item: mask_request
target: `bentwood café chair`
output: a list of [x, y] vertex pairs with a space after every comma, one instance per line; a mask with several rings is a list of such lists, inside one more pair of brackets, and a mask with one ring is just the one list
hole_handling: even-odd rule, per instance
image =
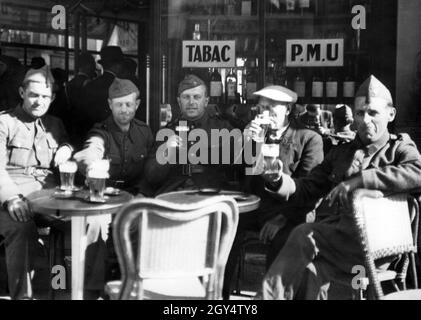
[[[360, 279], [363, 289], [368, 289], [367, 299], [406, 300], [412, 299], [421, 300], [421, 290], [417, 290], [418, 286], [416, 264], [419, 221], [419, 199], [409, 194], [397, 194], [385, 196], [381, 191], [360, 189], [353, 193], [352, 203], [354, 220], [358, 233], [365, 260], [365, 266], [367, 274], [366, 278]], [[391, 260], [396, 259], [391, 265], [397, 267], [386, 270], [378, 270], [378, 263], [387, 259]], [[392, 281], [394, 290], [386, 295], [382, 282]], [[412, 275], [411, 291], [407, 289], [407, 274], [408, 268]], [[359, 298], [363, 298], [362, 290]]]
[[152, 299], [162, 300], [169, 299], [220, 299], [222, 294], [222, 288], [225, 265], [235, 236], [238, 222], [238, 208], [236, 203], [231, 197], [217, 196], [196, 203], [181, 205], [155, 199], [144, 198], [136, 199], [121, 209], [113, 222], [114, 242], [122, 274], [121, 281], [108, 282], [105, 289], [111, 299], [131, 300]]

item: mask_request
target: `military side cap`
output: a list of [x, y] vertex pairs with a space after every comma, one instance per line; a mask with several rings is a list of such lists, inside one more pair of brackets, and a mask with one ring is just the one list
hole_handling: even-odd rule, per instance
[[370, 77], [364, 81], [362, 85], [359, 88], [357, 92], [355, 97], [364, 97], [368, 100], [366, 101], [369, 102], [371, 98], [380, 98], [388, 102], [393, 104], [393, 101], [392, 96], [390, 92], [386, 87], [386, 86], [379, 81], [375, 76], [371, 75], [370, 76]]
[[194, 88], [202, 85], [206, 86], [205, 82], [201, 79], [195, 75], [191, 74], [189, 75], [187, 75], [180, 83], [178, 89], [178, 95], [179, 95], [186, 90]]
[[295, 103], [297, 100], [297, 94], [287, 88], [280, 86], [273, 85], [275, 86], [270, 86], [266, 87], [261, 90], [254, 93], [254, 95], [255, 95], [267, 98], [275, 101], [282, 102], [291, 103]]
[[51, 72], [49, 67], [46, 65], [38, 69], [29, 69], [25, 75], [23, 82], [29, 82], [27, 81], [33, 82], [46, 83], [47, 87], [54, 84], [54, 78]]
[[131, 81], [126, 79], [123, 79], [115, 78], [110, 87], [108, 92], [109, 94], [109, 99], [112, 99], [122, 97], [135, 93], [139, 96], [139, 91], [135, 84]]

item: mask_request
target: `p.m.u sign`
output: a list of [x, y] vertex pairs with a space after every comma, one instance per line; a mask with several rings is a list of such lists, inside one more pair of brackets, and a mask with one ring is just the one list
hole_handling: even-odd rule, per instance
[[338, 67], [344, 65], [344, 39], [296, 39], [294, 40], [287, 40], [286, 63], [287, 67]]
[[236, 63], [235, 41], [183, 41], [182, 46], [182, 67], [195, 68], [224, 68], [235, 67]]

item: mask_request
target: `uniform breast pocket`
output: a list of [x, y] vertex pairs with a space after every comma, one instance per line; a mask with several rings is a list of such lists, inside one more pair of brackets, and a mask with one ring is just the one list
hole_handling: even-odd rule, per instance
[[132, 159], [133, 163], [138, 164], [142, 164], [146, 158], [146, 150], [140, 150], [138, 151], [132, 155]]
[[24, 137], [16, 137], [9, 141], [8, 147], [9, 155], [9, 163], [12, 165], [23, 166], [23, 167], [27, 166], [28, 160], [32, 151], [33, 145], [32, 140]]

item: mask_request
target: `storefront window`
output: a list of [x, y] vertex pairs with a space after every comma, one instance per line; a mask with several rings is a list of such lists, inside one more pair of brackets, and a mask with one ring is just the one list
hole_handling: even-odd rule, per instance
[[[372, 70], [376, 63], [369, 55], [376, 48], [369, 48], [370, 39], [376, 35], [367, 28], [376, 23], [379, 16], [373, 15], [373, 5], [381, 6], [378, 0], [269, 0], [262, 1], [250, 0], [219, 0], [209, 1], [199, 0], [189, 1], [183, 0], [175, 1], [163, 0], [163, 6], [161, 23], [163, 27], [162, 53], [167, 59], [165, 84], [167, 101], [160, 102], [175, 104], [177, 84], [186, 73], [195, 73], [207, 81], [210, 87], [211, 101], [223, 109], [233, 104], [252, 105], [256, 102], [252, 94], [258, 89], [268, 85], [283, 85], [295, 91], [299, 96], [299, 102], [303, 104], [314, 103], [321, 104], [327, 108], [343, 103], [351, 104], [357, 86]], [[233, 65], [228, 67], [219, 66], [214, 63], [218, 56], [213, 50], [219, 47], [212, 41], [235, 41], [235, 56]], [[187, 54], [193, 63], [185, 65]], [[230, 92], [233, 82], [235, 82], [235, 92]], [[189, 43], [185, 41], [197, 41], [197, 45]]]

